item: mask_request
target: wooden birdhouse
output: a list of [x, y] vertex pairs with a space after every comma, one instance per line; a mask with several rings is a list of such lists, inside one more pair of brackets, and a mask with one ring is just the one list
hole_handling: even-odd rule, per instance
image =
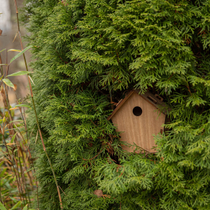
[[[165, 122], [166, 115], [159, 109], [164, 106], [164, 104], [161, 97], [157, 95], [154, 95], [148, 92], [142, 95], [138, 94], [139, 91], [133, 90], [119, 103], [113, 112], [108, 118], [109, 121], [111, 119], [114, 124], [117, 128], [117, 131], [119, 131], [121, 136], [121, 141], [124, 141], [134, 146], [134, 143], [145, 150], [149, 152], [156, 152], [153, 148], [155, 145], [154, 135], [156, 135], [163, 132], [163, 128], [162, 126]], [[123, 148], [130, 152], [133, 152], [135, 148], [123, 146]]]

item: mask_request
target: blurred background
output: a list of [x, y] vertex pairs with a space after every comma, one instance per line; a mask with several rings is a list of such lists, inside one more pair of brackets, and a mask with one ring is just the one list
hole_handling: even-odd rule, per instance
[[[21, 50], [19, 39], [17, 35], [17, 21], [16, 16], [15, 1], [13, 0], [0, 0], [0, 51], [6, 48], [7, 49], [2, 52], [1, 53], [2, 63], [9, 63], [10, 59], [14, 57], [17, 53], [18, 52], [6, 52], [10, 49], [17, 49]], [[26, 76], [17, 76], [15, 77], [11, 77], [11, 81], [18, 86], [16, 91], [10, 90], [9, 93], [9, 97], [11, 104], [16, 102], [17, 98], [19, 98], [23, 99], [29, 93], [28, 86], [28, 81]], [[21, 56], [13, 62], [11, 64], [9, 67], [9, 74], [19, 71], [25, 71], [25, 66], [23, 58], [23, 56]], [[21, 9], [23, 6], [24, 0], [17, 0], [19, 15], [20, 17]], [[21, 32], [22, 36], [26, 35], [26, 30], [23, 25], [20, 24]], [[26, 53], [26, 57], [28, 64], [30, 61], [30, 54], [28, 50]], [[2, 99], [0, 94], [0, 108], [2, 105]], [[24, 43], [23, 44], [25, 49], [27, 43], [26, 43], [23, 38]], [[6, 71], [6, 70], [5, 66], [4, 69], [4, 75]]]

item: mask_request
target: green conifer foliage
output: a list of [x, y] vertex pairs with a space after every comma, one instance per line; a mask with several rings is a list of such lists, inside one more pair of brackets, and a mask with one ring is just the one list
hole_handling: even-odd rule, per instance
[[[34, 84], [33, 89], [38, 115], [47, 149], [54, 167], [61, 193], [64, 209], [113, 209], [131, 210], [136, 209], [194, 210], [199, 209], [210, 209], [210, 113], [209, 109], [210, 93], [210, 58], [209, 54], [210, 38], [210, 0], [62, 0], [26, 0], [24, 20], [30, 33], [28, 39], [33, 46], [33, 56], [34, 60], [31, 65], [34, 71], [33, 78]], [[114, 108], [113, 103], [117, 102], [124, 97], [126, 92], [135, 88], [140, 89], [141, 93], [147, 90], [161, 95], [171, 111], [167, 114], [171, 121], [165, 127], [165, 133], [156, 136], [157, 148], [157, 154], [135, 153], [128, 153], [122, 150], [119, 135], [111, 121], [106, 120]], [[59, 201], [53, 176], [39, 140], [34, 138], [34, 154], [37, 158], [36, 166], [40, 189], [40, 209], [46, 209], [55, 210], [59, 209]], [[29, 128], [36, 134], [36, 126], [32, 111], [30, 112]], [[96, 190], [102, 190], [103, 197], [95, 195]]]

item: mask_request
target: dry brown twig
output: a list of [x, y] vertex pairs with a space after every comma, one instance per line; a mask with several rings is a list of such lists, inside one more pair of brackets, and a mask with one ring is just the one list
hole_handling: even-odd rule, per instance
[[[44, 141], [42, 135], [42, 134], [38, 120], [37, 111], [36, 113], [36, 108], [33, 95], [32, 87], [31, 82], [29, 77], [28, 75], [28, 80], [30, 92], [31, 97], [34, 111], [35, 113], [36, 121], [38, 129], [42, 144], [43, 149], [50, 165], [51, 170], [53, 174], [53, 175], [57, 190], [60, 204], [60, 208], [63, 209], [63, 206], [61, 196], [60, 190], [58, 185], [55, 173], [50, 159], [45, 147]], [[21, 50], [23, 51], [23, 45], [21, 35], [19, 22], [18, 11], [17, 1], [15, 0], [14, 0], [15, 4], [16, 12], [17, 23], [19, 39], [20, 40]], [[24, 63], [25, 63], [26, 71], [28, 71], [28, 67], [25, 55], [23, 52]]]

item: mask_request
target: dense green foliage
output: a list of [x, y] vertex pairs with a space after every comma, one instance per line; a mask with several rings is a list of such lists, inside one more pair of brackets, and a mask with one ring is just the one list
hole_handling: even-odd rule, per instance
[[[35, 84], [33, 87], [38, 114], [47, 150], [50, 155], [61, 191], [64, 209], [130, 209], [177, 209], [210, 209], [210, 114], [209, 110], [210, 90], [210, 58], [209, 54], [210, 36], [210, 0], [65, 0], [26, 0], [24, 21], [28, 24], [30, 35], [28, 39], [33, 46], [34, 61], [31, 65], [34, 71], [33, 78]], [[119, 136], [111, 122], [107, 120], [114, 107], [114, 103], [124, 97], [125, 93], [137, 87], [142, 92], [149, 90], [162, 96], [165, 102], [170, 108], [170, 123], [166, 125], [167, 131], [156, 138], [158, 151], [155, 155], [149, 154], [129, 154], [122, 150]], [[37, 174], [40, 185], [40, 209], [46, 209], [55, 210], [59, 209], [59, 201], [53, 176], [39, 140], [34, 137], [34, 154], [37, 158], [36, 164]], [[29, 126], [36, 136], [36, 123], [31, 119]], [[103, 191], [104, 197], [97, 197], [93, 192], [98, 189]], [[34, 119], [32, 110], [30, 116]]]

